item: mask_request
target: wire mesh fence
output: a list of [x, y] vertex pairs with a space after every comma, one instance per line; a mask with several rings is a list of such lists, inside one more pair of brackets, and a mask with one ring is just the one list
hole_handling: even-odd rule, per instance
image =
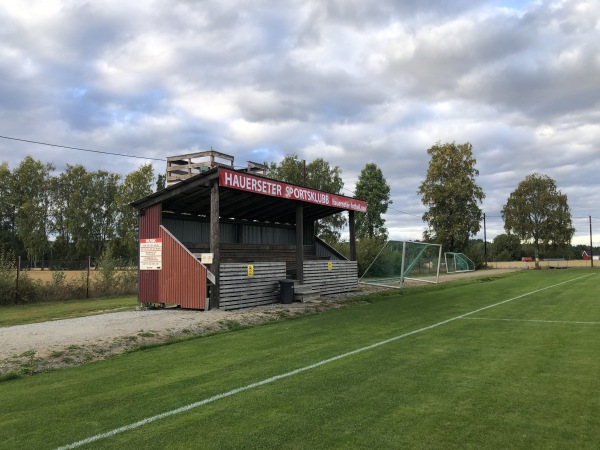
[[130, 294], [137, 292], [138, 272], [137, 262], [128, 261], [114, 258], [96, 259], [91, 258], [72, 260], [25, 260], [18, 256], [14, 261], [5, 260], [0, 267], [0, 305], [31, 303], [46, 301], [57, 301]]

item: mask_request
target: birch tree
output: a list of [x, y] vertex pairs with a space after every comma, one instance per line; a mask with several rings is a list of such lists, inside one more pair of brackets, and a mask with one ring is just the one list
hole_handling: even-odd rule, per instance
[[421, 195], [422, 202], [428, 209], [421, 218], [428, 224], [423, 236], [425, 241], [441, 244], [445, 251], [462, 252], [468, 248], [470, 238], [479, 232], [483, 215], [479, 205], [485, 197], [482, 188], [476, 184], [476, 177], [480, 174], [475, 166], [477, 161], [473, 156], [471, 143], [460, 144], [452, 143], [441, 144], [439, 142], [426, 151], [431, 157], [425, 180], [421, 184], [417, 192]]

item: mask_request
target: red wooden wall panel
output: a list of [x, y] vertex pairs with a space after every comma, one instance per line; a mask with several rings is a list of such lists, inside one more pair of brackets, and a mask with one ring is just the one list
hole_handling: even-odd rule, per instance
[[[138, 301], [142, 303], [159, 303], [159, 271], [153, 270], [139, 270], [138, 291]], [[158, 238], [161, 222], [161, 204], [157, 204], [145, 209], [144, 215], [139, 217], [139, 239], [149, 239]]]
[[183, 308], [194, 309], [206, 309], [207, 277], [206, 269], [165, 227], [160, 227], [159, 237], [163, 240], [163, 254], [162, 269], [159, 273], [159, 293], [160, 303], [177, 304]]

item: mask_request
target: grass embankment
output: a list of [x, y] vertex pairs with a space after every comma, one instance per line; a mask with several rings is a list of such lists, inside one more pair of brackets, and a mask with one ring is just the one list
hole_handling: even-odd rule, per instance
[[[86, 448], [432, 448], [597, 448], [600, 443], [600, 341], [599, 276], [588, 270], [524, 272], [497, 279], [480, 280], [370, 296], [373, 303], [173, 344], [78, 367], [0, 383], [0, 448], [55, 448], [278, 375], [417, 330], [422, 331], [241, 392], [89, 444]], [[494, 304], [498, 305], [461, 318], [465, 314]]]
[[126, 297], [106, 298], [30, 304], [22, 305], [0, 306], [0, 327], [40, 322], [78, 317], [109, 312], [128, 310], [133, 310], [137, 305], [137, 297], [133, 296]]

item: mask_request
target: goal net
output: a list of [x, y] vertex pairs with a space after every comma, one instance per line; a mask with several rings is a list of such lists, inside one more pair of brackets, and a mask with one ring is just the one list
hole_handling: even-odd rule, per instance
[[448, 274], [453, 273], [475, 271], [475, 263], [462, 253], [445, 252], [444, 255], [445, 259], [446, 271]]
[[409, 241], [388, 241], [374, 258], [360, 278], [358, 283], [376, 285], [386, 287], [401, 288], [406, 280], [421, 282], [435, 283], [439, 282], [439, 274], [441, 263], [441, 245]]

